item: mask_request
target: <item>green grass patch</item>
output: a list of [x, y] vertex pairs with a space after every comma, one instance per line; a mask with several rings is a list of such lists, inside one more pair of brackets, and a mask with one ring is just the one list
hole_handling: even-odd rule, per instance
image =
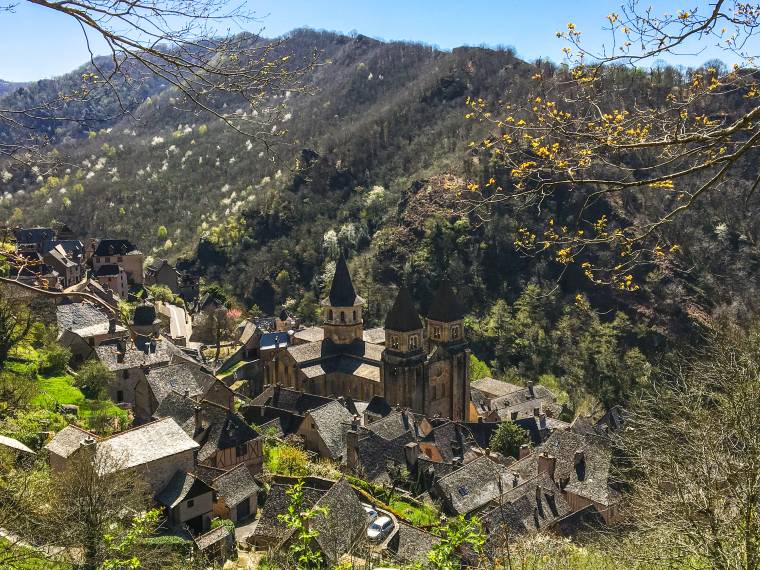
[[55, 409], [57, 405], [65, 405], [72, 404], [79, 407], [79, 417], [84, 419], [94, 416], [100, 416], [104, 415], [115, 416], [125, 419], [127, 418], [127, 412], [108, 400], [89, 400], [74, 384], [74, 380], [72, 376], [66, 374], [48, 377], [38, 375], [39, 393], [34, 397], [33, 404], [48, 409]]
[[12, 568], [15, 570], [69, 570], [73, 567], [69, 564], [59, 562], [55, 562], [46, 558], [42, 553], [34, 549], [13, 545], [6, 539], [0, 537], [0, 568]]
[[420, 506], [416, 505], [402, 499], [395, 499], [391, 501], [390, 505], [395, 512], [399, 513], [408, 520], [415, 526], [431, 526], [440, 523], [440, 513], [431, 505], [423, 504]]

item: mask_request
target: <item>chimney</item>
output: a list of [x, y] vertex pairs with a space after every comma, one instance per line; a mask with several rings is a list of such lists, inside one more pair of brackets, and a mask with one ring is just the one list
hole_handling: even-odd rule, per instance
[[416, 442], [408, 442], [404, 447], [404, 452], [406, 461], [408, 466], [412, 468], [416, 466], [417, 460], [420, 454], [419, 448], [419, 444]]
[[527, 381], [527, 385], [528, 391], [531, 398], [535, 397], [534, 384], [535, 383], [531, 380]]
[[543, 451], [538, 457], [538, 474], [540, 475], [544, 473], [548, 474], [553, 481], [555, 472], [556, 464], [556, 458], [553, 456]]
[[517, 472], [513, 471], [512, 474], [512, 486], [513, 488], [518, 486], [519, 482], [519, 475]]
[[514, 410], [510, 412], [510, 418], [513, 422], [517, 420], [518, 418], [518, 411], [516, 410]]
[[116, 319], [115, 317], [111, 317], [110, 319], [109, 317], [109, 326], [108, 330], [109, 334], [112, 334], [116, 332]]
[[452, 455], [456, 458], [461, 457], [462, 455], [462, 446], [458, 440], [456, 439], [452, 439], [450, 445], [452, 451]]
[[358, 467], [358, 457], [357, 453], [358, 441], [358, 420], [354, 419], [350, 428], [346, 434], [346, 462], [349, 469], [354, 470]]
[[539, 424], [541, 429], [546, 429], [547, 426], [546, 421], [546, 417], [547, 419], [546, 413], [542, 412], [541, 412], [539, 416]]
[[577, 450], [574, 455], [574, 465], [577, 467], [582, 464], [585, 463], [585, 455], [583, 451], [581, 450]]
[[533, 415], [537, 417], [540, 416], [541, 412], [541, 407], [539, 406], [537, 406], [533, 408]]
[[117, 363], [123, 363], [125, 358], [126, 348], [126, 344], [122, 338], [117, 343], [116, 347], [116, 351]]
[[523, 459], [529, 455], [530, 455], [530, 449], [528, 444], [521, 444], [519, 450], [519, 454], [518, 458], [519, 460]]
[[96, 445], [96, 439], [89, 434], [85, 439], [80, 442], [79, 450], [84, 454], [84, 457], [91, 461], [93, 461], [95, 457]]
[[199, 405], [194, 406], [194, 414], [195, 428], [196, 432], [203, 429], [202, 407]]

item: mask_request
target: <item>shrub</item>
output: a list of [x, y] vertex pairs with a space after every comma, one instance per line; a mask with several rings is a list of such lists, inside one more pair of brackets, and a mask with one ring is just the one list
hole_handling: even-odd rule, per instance
[[108, 384], [115, 379], [113, 374], [107, 367], [97, 360], [89, 360], [80, 367], [74, 380], [74, 385], [80, 389], [87, 398], [92, 399], [104, 399], [106, 396], [106, 389]]
[[47, 375], [58, 375], [64, 371], [70, 360], [72, 355], [71, 350], [56, 343], [50, 343], [43, 350], [40, 366], [40, 371]]

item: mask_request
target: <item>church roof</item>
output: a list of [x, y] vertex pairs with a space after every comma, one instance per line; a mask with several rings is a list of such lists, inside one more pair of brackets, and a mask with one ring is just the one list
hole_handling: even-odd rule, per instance
[[330, 291], [328, 298], [323, 301], [323, 304], [327, 304], [334, 307], [350, 307], [362, 304], [364, 300], [356, 294], [347, 265], [345, 258], [341, 255], [337, 263]]
[[385, 320], [385, 329], [400, 332], [407, 332], [422, 329], [422, 325], [408, 290], [404, 285], [399, 290], [395, 301]]
[[458, 298], [454, 293], [448, 280], [444, 278], [430, 307], [427, 316], [430, 320], [442, 322], [450, 322], [460, 320], [464, 318], [465, 312]]

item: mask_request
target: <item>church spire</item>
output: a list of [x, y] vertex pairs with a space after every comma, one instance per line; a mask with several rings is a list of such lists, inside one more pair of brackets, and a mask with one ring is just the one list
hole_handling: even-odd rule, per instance
[[427, 317], [432, 320], [445, 323], [463, 320], [465, 312], [458, 298], [454, 293], [448, 278], [444, 278], [441, 283], [429, 309]]
[[363, 321], [360, 307], [364, 304], [364, 299], [357, 295], [353, 285], [345, 258], [341, 255], [338, 260], [329, 295], [321, 303], [324, 308], [324, 324], [325, 338], [337, 344], [349, 344], [355, 341], [361, 341], [363, 337]]
[[330, 291], [328, 296], [321, 304], [336, 307], [350, 307], [363, 304], [364, 300], [356, 294], [345, 258], [342, 253], [337, 262], [335, 271]]
[[403, 285], [399, 290], [395, 301], [387, 316], [384, 324], [385, 329], [400, 332], [408, 332], [423, 329], [422, 324], [415, 308], [408, 289]]

